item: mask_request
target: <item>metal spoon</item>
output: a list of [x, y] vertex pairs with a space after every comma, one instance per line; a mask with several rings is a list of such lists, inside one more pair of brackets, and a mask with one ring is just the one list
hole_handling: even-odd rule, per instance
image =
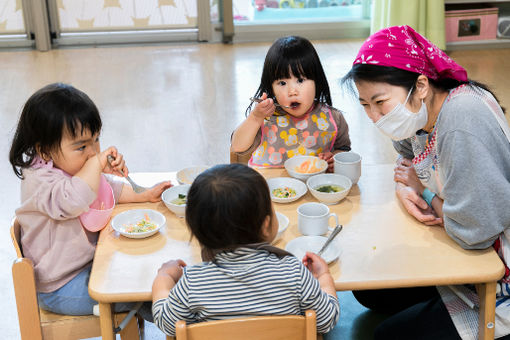
[[[125, 177], [132, 187], [134, 192], [136, 193], [140, 193], [145, 191], [147, 190], [146, 188], [136, 184], [129, 176], [128, 174], [126, 177]], [[114, 156], [108, 155], [107, 158], [108, 163], [111, 168], [113, 169], [111, 162], [115, 160]]]
[[330, 235], [322, 247], [317, 254], [319, 256], [321, 256], [324, 251], [325, 251], [327, 247], [331, 242], [339, 233], [343, 228], [343, 226], [341, 225], [337, 225], [331, 233]]
[[[276, 107], [289, 108], [294, 108], [291, 106], [287, 106], [279, 104], [275, 102], [273, 103]], [[250, 100], [250, 101], [259, 103], [264, 100], [259, 98], [255, 98], [251, 97]]]

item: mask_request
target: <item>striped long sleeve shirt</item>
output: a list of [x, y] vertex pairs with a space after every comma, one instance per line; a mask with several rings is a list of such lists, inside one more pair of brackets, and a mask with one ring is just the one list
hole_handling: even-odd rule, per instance
[[215, 257], [215, 261], [185, 267], [181, 278], [172, 289], [167, 298], [156, 301], [153, 305], [154, 323], [165, 333], [172, 336], [175, 334], [175, 323], [179, 320], [184, 320], [188, 323], [217, 320], [247, 316], [276, 315], [304, 315], [304, 310], [311, 309], [316, 312], [318, 333], [325, 333], [332, 329], [338, 320], [340, 311], [338, 299], [322, 291], [318, 282], [303, 264], [293, 256], [280, 257], [266, 250], [241, 247], [233, 251], [219, 253]]

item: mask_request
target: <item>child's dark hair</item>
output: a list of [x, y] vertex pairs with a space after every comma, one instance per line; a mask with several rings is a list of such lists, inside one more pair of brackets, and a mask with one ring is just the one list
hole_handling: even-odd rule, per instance
[[[409, 91], [413, 88], [420, 74], [414, 72], [408, 71], [393, 67], [365, 64], [355, 64], [352, 68], [342, 79], [342, 85], [347, 86], [351, 93], [356, 93], [354, 89], [354, 83], [361, 81], [389, 83], [391, 85], [403, 87]], [[499, 104], [499, 101], [495, 95], [488, 86], [473, 80], [461, 81], [450, 78], [444, 78], [436, 80], [429, 78], [429, 82], [436, 88], [441, 90], [448, 91], [463, 84], [479, 87], [491, 93]], [[506, 110], [502, 107], [503, 113]]]
[[[260, 97], [265, 92], [271, 99], [275, 96], [273, 90], [272, 85], [275, 80], [289, 78], [291, 72], [296, 77], [303, 77], [309, 79], [314, 80], [316, 89], [315, 98], [318, 101], [332, 106], [330, 91], [326, 76], [317, 53], [311, 42], [304, 38], [297, 36], [290, 36], [280, 38], [274, 42], [268, 51], [265, 60], [260, 85], [255, 95], [256, 98]], [[248, 108], [246, 112], [249, 115], [253, 103]]]
[[207, 251], [222, 249], [234, 249], [240, 245], [264, 242], [261, 228], [267, 216], [272, 216], [272, 206], [268, 186], [264, 178], [256, 171], [243, 164], [224, 164], [215, 166], [203, 172], [194, 180], [187, 197], [186, 215], [186, 222], [193, 236], [197, 238], [203, 248]]
[[60, 145], [65, 129], [74, 138], [81, 130], [81, 135], [87, 129], [93, 135], [101, 131], [102, 123], [97, 107], [86, 94], [70, 85], [61, 83], [53, 83], [42, 88], [33, 94], [26, 102], [20, 116], [9, 154], [9, 160], [16, 175], [23, 179], [22, 170], [29, 167], [38, 153], [42, 155], [48, 155], [52, 152], [60, 150]]

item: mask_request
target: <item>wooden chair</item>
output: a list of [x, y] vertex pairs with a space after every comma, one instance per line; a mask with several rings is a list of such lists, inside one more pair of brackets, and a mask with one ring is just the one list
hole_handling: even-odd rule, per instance
[[[317, 339], [316, 328], [316, 313], [312, 310], [307, 310], [304, 316], [293, 315], [273, 316], [262, 316], [239, 318], [198, 323], [187, 326], [185, 322], [181, 320], [176, 323], [176, 340], [219, 340], [232, 339], [255, 340], [285, 340], [289, 339], [298, 340], [313, 340]], [[166, 339], [172, 339], [170, 336]]]
[[249, 159], [251, 158], [251, 154], [246, 154], [248, 155], [241, 156], [236, 153], [232, 151], [230, 151], [230, 162], [231, 164], [235, 163], [248, 164]]
[[[33, 265], [30, 259], [23, 257], [20, 239], [21, 226], [15, 219], [10, 229], [11, 236], [17, 257], [12, 266], [12, 271], [21, 337], [22, 340], [49, 340], [80, 339], [101, 336], [99, 317], [93, 315], [79, 316], [64, 315], [52, 313], [39, 308], [37, 298]], [[123, 340], [140, 339], [140, 335], [138, 329], [137, 318], [132, 318], [125, 328], [119, 332]], [[128, 313], [115, 314], [115, 320], [117, 326]]]

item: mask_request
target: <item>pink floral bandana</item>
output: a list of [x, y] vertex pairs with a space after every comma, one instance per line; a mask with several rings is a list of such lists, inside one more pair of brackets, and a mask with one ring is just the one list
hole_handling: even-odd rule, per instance
[[425, 75], [430, 78], [436, 80], [444, 78], [450, 78], [462, 81], [468, 81], [466, 70], [459, 65], [449, 57], [440, 49], [409, 26], [405, 25], [385, 28], [371, 35], [363, 44], [353, 64], [369, 64], [393, 67], [414, 72]]

